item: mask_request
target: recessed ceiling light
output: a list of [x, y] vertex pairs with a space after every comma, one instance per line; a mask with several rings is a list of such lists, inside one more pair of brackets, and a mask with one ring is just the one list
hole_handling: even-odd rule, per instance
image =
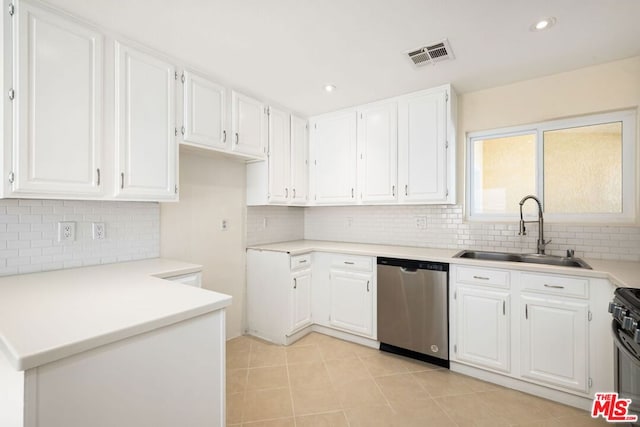
[[556, 23], [556, 18], [552, 17], [547, 17], [539, 20], [533, 24], [531, 25], [530, 30], [533, 31], [542, 31], [551, 27]]
[[332, 84], [327, 84], [324, 86], [324, 90], [327, 92], [332, 92], [336, 90], [336, 86]]

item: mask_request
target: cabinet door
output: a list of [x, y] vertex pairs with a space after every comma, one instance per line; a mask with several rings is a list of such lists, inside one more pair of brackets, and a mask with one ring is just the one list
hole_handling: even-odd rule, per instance
[[265, 144], [266, 134], [266, 121], [265, 106], [259, 101], [239, 93], [232, 91], [232, 150], [236, 152], [260, 158], [265, 158], [266, 152]]
[[358, 189], [361, 202], [392, 202], [396, 200], [397, 188], [397, 102], [388, 103], [364, 107], [358, 110], [358, 128], [357, 137], [358, 159]]
[[306, 204], [308, 197], [308, 128], [306, 120], [299, 118], [295, 116], [291, 116], [291, 171], [290, 184], [291, 188], [290, 201], [293, 204]]
[[292, 287], [290, 301], [290, 332], [294, 332], [312, 323], [311, 314], [311, 269], [307, 269], [297, 272], [292, 275]]
[[177, 147], [175, 135], [175, 116], [174, 112], [175, 92], [175, 69], [173, 65], [148, 54], [116, 42], [116, 123], [118, 141], [117, 170], [119, 174], [116, 185], [116, 196], [124, 198], [158, 200], [174, 199], [177, 195], [176, 175]]
[[509, 294], [505, 292], [493, 291], [477, 287], [458, 286], [455, 293], [456, 305], [456, 338], [457, 346], [456, 359], [500, 371], [510, 372], [510, 361]]
[[588, 307], [587, 302], [583, 301], [555, 298], [544, 298], [526, 295], [521, 295], [522, 310], [521, 339], [522, 376], [528, 378], [575, 391], [586, 392], [587, 388], [588, 367], [587, 363], [588, 345], [587, 339], [588, 323]]
[[355, 194], [356, 176], [356, 111], [347, 111], [325, 116], [314, 121], [311, 132], [311, 142], [314, 160], [313, 164], [314, 200], [315, 204], [350, 204], [356, 202]]
[[399, 155], [400, 187], [399, 191], [400, 201], [408, 203], [427, 202], [445, 202], [447, 198], [447, 158], [446, 121], [447, 91], [443, 91], [425, 93], [404, 97], [399, 100]]
[[268, 129], [269, 142], [268, 157], [268, 199], [270, 203], [287, 203], [289, 199], [290, 195], [290, 115], [284, 112], [273, 108], [269, 108]]
[[183, 141], [221, 149], [226, 148], [227, 133], [225, 127], [225, 112], [226, 106], [225, 88], [211, 81], [189, 71], [185, 71], [183, 75], [184, 87], [183, 111], [184, 115], [183, 122]]
[[72, 20], [44, 10], [25, 2], [16, 5], [17, 17], [14, 43], [16, 63], [14, 113], [15, 121], [14, 144], [14, 171], [13, 192], [20, 194], [78, 196], [97, 196], [101, 194], [100, 178], [102, 141], [103, 65], [103, 38], [101, 34]]
[[331, 308], [330, 325], [339, 328], [367, 336], [372, 336], [373, 332], [373, 276], [369, 273], [356, 273], [337, 270], [332, 270], [330, 274], [331, 279]]

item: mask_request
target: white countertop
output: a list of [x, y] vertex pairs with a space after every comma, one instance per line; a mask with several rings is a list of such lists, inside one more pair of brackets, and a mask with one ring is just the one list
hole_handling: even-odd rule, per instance
[[165, 280], [161, 278], [201, 271], [201, 266], [168, 259], [151, 259], [145, 260], [30, 274], [0, 277], [0, 352], [17, 371], [29, 369], [94, 348], [179, 322], [200, 315], [223, 308], [231, 304], [230, 296]]
[[253, 245], [248, 248], [252, 249], [285, 252], [295, 255], [314, 251], [342, 253], [346, 254], [422, 260], [455, 264], [502, 268], [513, 268], [521, 270], [573, 275], [608, 279], [615, 285], [619, 287], [640, 287], [640, 262], [598, 260], [594, 259], [583, 259], [591, 266], [593, 270], [570, 267], [566, 267], [537, 264], [479, 260], [460, 258], [452, 258], [460, 249], [440, 249], [416, 247], [337, 242], [328, 241], [299, 240], [261, 245]]

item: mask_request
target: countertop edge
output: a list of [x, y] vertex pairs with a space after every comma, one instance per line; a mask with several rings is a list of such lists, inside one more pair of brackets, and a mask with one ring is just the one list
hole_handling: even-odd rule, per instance
[[159, 329], [215, 311], [225, 308], [231, 304], [232, 297], [228, 296], [215, 302], [161, 318], [154, 319], [128, 328], [122, 329], [50, 350], [45, 353], [24, 356], [20, 358], [16, 356], [15, 360], [8, 359], [11, 365], [18, 371], [25, 371], [49, 363], [106, 345]]
[[[24, 371], [96, 348], [175, 324], [186, 320], [228, 307], [232, 301], [232, 297], [218, 292], [207, 290], [211, 294], [208, 301], [177, 312], [170, 312], [164, 316], [154, 317], [142, 322], [73, 342], [65, 343], [59, 346], [44, 348], [40, 351], [20, 354], [11, 344], [11, 340], [4, 335], [0, 335], [0, 358], [4, 357], [7, 364], [17, 371]], [[140, 277], [162, 281], [168, 278], [202, 271], [203, 266], [173, 259], [158, 257], [154, 258], [99, 265], [46, 272], [30, 273], [29, 275], [46, 277], [48, 273], [59, 274], [71, 270], [87, 270], [88, 274], [104, 268], [106, 269], [131, 268], [131, 272], [121, 273], [131, 278]], [[24, 275], [18, 275], [9, 277], [19, 277]]]
[[[453, 249], [385, 245], [362, 243], [302, 240], [277, 243], [250, 245], [246, 249], [281, 252], [288, 253], [293, 256], [311, 252], [335, 252], [344, 254], [398, 258], [406, 258], [408, 254], [413, 259], [428, 261], [441, 262], [458, 265], [466, 265], [489, 268], [506, 268], [550, 274], [562, 274], [603, 279], [607, 279], [617, 287], [633, 287], [640, 286], [640, 284], [629, 283], [615, 272], [593, 266], [605, 262], [612, 262], [604, 260], [585, 260], [593, 269], [584, 269], [569, 267], [499, 261], [479, 260], [460, 258], [453, 258], [454, 254], [461, 250]], [[624, 263], [625, 261], [612, 261], [618, 263]], [[633, 261], [626, 261], [630, 266]], [[421, 250], [425, 255], [420, 255]]]

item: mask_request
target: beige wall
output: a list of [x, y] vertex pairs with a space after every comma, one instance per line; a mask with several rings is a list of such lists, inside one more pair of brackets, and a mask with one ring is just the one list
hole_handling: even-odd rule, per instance
[[464, 201], [466, 136], [469, 132], [520, 125], [554, 119], [628, 108], [637, 108], [640, 103], [640, 56], [525, 81], [465, 94], [459, 96], [458, 149], [459, 156], [457, 160], [459, 204]]
[[[179, 259], [203, 265], [203, 287], [212, 290], [231, 295], [234, 303], [227, 309], [227, 339], [241, 335], [244, 327], [245, 251], [245, 164], [240, 162], [221, 157], [212, 157], [180, 151], [180, 202], [161, 204], [160, 220], [161, 226], [161, 256]], [[229, 226], [228, 231], [222, 231], [220, 226], [222, 219], [227, 219]]]

